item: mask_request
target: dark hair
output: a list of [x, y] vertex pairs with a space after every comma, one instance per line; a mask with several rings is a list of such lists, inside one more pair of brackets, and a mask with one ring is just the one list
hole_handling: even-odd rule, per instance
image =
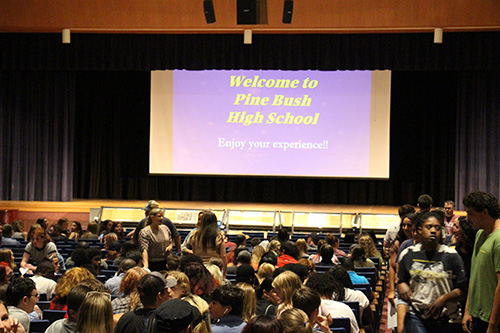
[[415, 229], [421, 228], [426, 220], [433, 217], [437, 219], [442, 227], [444, 227], [444, 212], [437, 210], [433, 211], [427, 212], [426, 213], [420, 214], [419, 215], [415, 223]]
[[209, 295], [212, 291], [216, 285], [214, 279], [206, 267], [202, 263], [196, 262], [191, 262], [183, 267], [183, 271], [188, 277], [190, 281], [191, 290], [193, 294], [201, 296], [202, 295]]
[[87, 259], [90, 261], [95, 257], [98, 256], [101, 258], [102, 258], [102, 251], [96, 248], [94, 248], [90, 247], [90, 248], [86, 250]]
[[43, 227], [44, 225], [44, 223], [46, 219], [45, 217], [41, 217], [37, 219], [36, 223]]
[[246, 239], [245, 235], [239, 234], [237, 236], [236, 234], [235, 240], [235, 244], [238, 246], [243, 244], [246, 240]]
[[454, 201], [451, 200], [447, 200], [443, 203], [446, 204], [451, 204], [452, 206], [456, 206], [455, 205]]
[[207, 251], [207, 249], [214, 249], [216, 245], [216, 239], [220, 231], [217, 222], [217, 217], [213, 212], [209, 211], [205, 211], [201, 218], [201, 222], [198, 233], [194, 236], [198, 239], [196, 240], [201, 240], [203, 251]]
[[178, 270], [180, 267], [180, 256], [172, 253], [167, 257], [167, 270], [171, 271]]
[[474, 245], [475, 241], [475, 238], [477, 231], [473, 229], [470, 223], [465, 216], [462, 216], [458, 218], [458, 219], [460, 230], [462, 236], [456, 247], [457, 249], [461, 247], [462, 243], [467, 253], [471, 253], [473, 250]]
[[322, 261], [320, 262], [323, 264], [333, 264], [333, 263], [332, 259], [334, 254], [334, 250], [332, 246], [329, 244], [324, 244], [319, 250], [319, 252], [321, 256]]
[[199, 263], [203, 264], [203, 259], [199, 256], [195, 255], [185, 254], [186, 255], [182, 255], [180, 259], [180, 269], [183, 273], [185, 271], [185, 267], [189, 264], [193, 262]]
[[260, 238], [256, 237], [255, 237], [251, 239], [251, 245], [254, 247], [260, 244], [263, 241]]
[[3, 236], [8, 237], [10, 237], [12, 233], [12, 226], [8, 224], [4, 224], [2, 228], [2, 232]]
[[241, 264], [243, 265], [237, 267], [236, 272], [236, 282], [239, 283], [241, 282], [251, 284], [249, 285], [254, 286], [258, 283], [256, 277], [254, 268], [251, 265], [247, 264]]
[[359, 260], [366, 261], [365, 251], [360, 245], [356, 245], [351, 248], [351, 256], [352, 260]]
[[341, 287], [346, 288], [353, 289], [353, 284], [351, 279], [347, 271], [340, 265], [335, 265], [337, 266], [332, 267], [328, 272], [340, 286]]
[[288, 270], [293, 272], [297, 274], [303, 283], [308, 276], [309, 274], [309, 270], [306, 266], [299, 264], [290, 263], [283, 266], [284, 271], [285, 270]]
[[77, 227], [77, 231], [76, 231], [80, 236], [82, 233], [82, 228], [81, 223], [77, 221], [73, 221], [72, 223], [76, 223], [75, 224]]
[[403, 223], [406, 218], [410, 219], [415, 227], [416, 221], [419, 215], [421, 215], [421, 213], [412, 213], [404, 216], [401, 219], [399, 230], [396, 236], [396, 241], [397, 239], [400, 243], [400, 244], [407, 239], [407, 237], [403, 229]]
[[463, 200], [463, 203], [466, 208], [471, 208], [478, 212], [482, 212], [486, 208], [490, 217], [496, 219], [500, 218], [500, 205], [497, 198], [490, 193], [482, 192], [472, 192], [467, 194]]
[[[329, 233], [325, 236], [327, 237], [323, 240], [323, 243], [325, 242], [333, 247], [336, 246], [337, 243], [339, 243], [339, 241], [337, 237], [333, 234]], [[318, 246], [318, 250], [321, 246], [320, 244], [322, 241], [322, 240], [319, 240], [317, 244], [316, 245]]]
[[344, 296], [344, 289], [340, 287], [340, 285], [334, 280], [333, 276], [329, 274], [319, 273], [313, 273], [306, 282], [306, 286], [317, 291], [321, 296], [326, 297], [330, 300], [334, 295], [337, 299], [343, 300]]
[[306, 313], [309, 318], [314, 311], [320, 307], [321, 303], [321, 297], [319, 292], [307, 286], [299, 289], [294, 292], [292, 299], [293, 307], [302, 310]]
[[7, 288], [6, 295], [6, 300], [8, 305], [17, 307], [22, 300], [25, 296], [30, 297], [33, 290], [37, 288], [33, 280], [29, 278], [17, 277], [13, 277], [10, 283]]
[[[48, 278], [52, 278], [54, 275], [55, 270], [53, 265], [52, 262], [45, 260], [41, 261], [36, 268], [36, 274], [38, 274], [44, 277]], [[49, 295], [48, 295], [49, 297], [51, 296]]]
[[279, 241], [282, 243], [289, 240], [290, 239], [288, 231], [285, 229], [283, 228], [278, 231], [278, 235], [277, 236]]
[[352, 259], [353, 258], [347, 257], [342, 261], [341, 266], [347, 271], [353, 271], [354, 269], [354, 263]]
[[294, 258], [294, 259], [298, 259], [298, 255], [296, 246], [293, 242], [289, 241], [285, 241], [281, 243], [281, 249], [284, 253], [285, 254], [290, 256]]
[[352, 228], [347, 231], [344, 238], [344, 242], [347, 243], [354, 243], [356, 235], [354, 231], [354, 228]]
[[231, 284], [227, 284], [218, 287], [214, 289], [210, 295], [211, 299], [218, 302], [224, 306], [231, 306], [232, 310], [228, 313], [236, 316], [241, 317], [242, 311], [243, 310], [244, 294], [243, 290], [238, 287]]
[[263, 297], [263, 293], [264, 291], [268, 292], [272, 290], [273, 289], [272, 284], [273, 280], [275, 280], [271, 277], [267, 277], [269, 278], [264, 279], [256, 291], [256, 296], [259, 300], [260, 299]]
[[[118, 237], [118, 239], [122, 239], [126, 236], [124, 236], [123, 225], [121, 222], [113, 222], [113, 224], [110, 230], [110, 233], [115, 233]], [[118, 232], [115, 230], [118, 225], [118, 224], [122, 225], [122, 230], [119, 232]]]
[[433, 203], [433, 201], [432, 197], [426, 194], [421, 194], [423, 195], [420, 195], [417, 202], [418, 202], [418, 205], [421, 210], [429, 210], [431, 207]]
[[415, 209], [413, 205], [407, 204], [405, 204], [400, 207], [399, 206], [398, 213], [401, 219], [402, 218], [407, 215], [413, 213], [415, 213]]
[[261, 259], [259, 262], [259, 266], [263, 264], [264, 263], [268, 263], [274, 266], [278, 265], [277, 264], [277, 255], [272, 251], [268, 251], [262, 255]]
[[258, 315], [251, 319], [247, 324], [242, 330], [241, 333], [281, 333], [283, 330], [281, 324], [276, 317], [272, 316]]
[[67, 303], [68, 311], [72, 310], [76, 312], [79, 310], [81, 304], [85, 298], [88, 292], [92, 291], [93, 290], [89, 287], [84, 285], [79, 284], [71, 290], [67, 297]]
[[143, 258], [141, 252], [138, 250], [131, 250], [127, 252], [125, 256], [126, 259], [131, 259], [135, 261], [137, 265]]
[[68, 222], [68, 219], [66, 218], [60, 218], [57, 223], [57, 225], [58, 225], [62, 226], [63, 224]]

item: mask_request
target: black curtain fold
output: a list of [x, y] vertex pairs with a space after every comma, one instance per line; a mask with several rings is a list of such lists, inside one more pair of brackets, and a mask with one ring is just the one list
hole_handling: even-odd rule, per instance
[[73, 196], [73, 164], [74, 96], [74, 74], [70, 72], [30, 71], [17, 72], [7, 71], [1, 71], [0, 79], [0, 200], [29, 200], [64, 201], [71, 200]]

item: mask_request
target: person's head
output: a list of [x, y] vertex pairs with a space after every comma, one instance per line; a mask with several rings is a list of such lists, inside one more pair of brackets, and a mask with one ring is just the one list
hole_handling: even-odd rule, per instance
[[318, 249], [318, 250], [326, 243], [330, 245], [334, 248], [336, 248], [339, 246], [339, 242], [338, 238], [334, 235], [330, 233], [328, 233], [326, 237], [322, 242], [321, 240], [317, 243]]
[[294, 272], [290, 271], [285, 271], [278, 275], [274, 280], [272, 285], [276, 293], [277, 298], [279, 304], [290, 305], [292, 296], [294, 291], [302, 287], [302, 282], [298, 276]]
[[256, 237], [252, 238], [250, 242], [253, 248], [254, 247], [255, 247], [259, 245], [262, 241], [260, 238]]
[[301, 257], [308, 254], [308, 250], [307, 243], [305, 239], [301, 238], [302, 239], [298, 239], [295, 243], [296, 248], [298, 252], [298, 256]]
[[467, 214], [467, 218], [471, 223], [473, 229], [483, 229], [489, 227], [496, 219], [500, 218], [500, 205], [497, 198], [491, 194], [483, 192], [471, 192], [464, 197], [463, 201]]
[[360, 246], [363, 248], [367, 257], [374, 257], [378, 251], [376, 248], [375, 244], [371, 236], [367, 235], [364, 235], [360, 237], [358, 241]]
[[458, 220], [454, 222], [454, 228], [457, 227], [456, 233], [455, 234], [457, 239], [457, 243], [462, 244], [465, 250], [469, 253], [473, 250], [473, 248], [477, 231], [473, 229], [470, 223], [465, 216], [461, 216]]
[[329, 273], [339, 285], [340, 287], [345, 288], [353, 289], [353, 286], [352, 281], [349, 275], [345, 269], [340, 265], [337, 265], [333, 267], [327, 272]]
[[426, 194], [421, 194], [423, 195], [420, 195], [417, 201], [417, 205], [419, 208], [421, 212], [426, 212], [430, 210], [433, 204], [433, 200], [432, 200], [431, 196], [430, 196]]
[[147, 225], [156, 224], [154, 225], [159, 225], [161, 224], [163, 220], [164, 214], [163, 210], [159, 208], [155, 208], [151, 209], [147, 218]]
[[129, 269], [125, 274], [120, 284], [120, 285], [119, 291], [125, 295], [129, 295], [133, 292], [137, 290], [137, 285], [139, 281], [143, 276], [147, 274], [147, 271], [142, 268], [136, 266], [134, 267]]
[[309, 277], [311, 274], [316, 272], [315, 267], [316, 267], [315, 263], [311, 260], [303, 258], [296, 263], [303, 266], [307, 268], [308, 274]]
[[[169, 299], [178, 298], [182, 298], [190, 294], [191, 294], [191, 288], [189, 279], [186, 274], [178, 271], [169, 271], [166, 279], [169, 286], [167, 289]], [[175, 285], [174, 283], [175, 280]]]
[[113, 333], [113, 311], [111, 303], [111, 295], [107, 293], [90, 291], [83, 300], [81, 304], [75, 330], [76, 333], [96, 332], [107, 333]]
[[171, 299], [163, 303], [154, 311], [153, 316], [154, 323], [153, 326], [153, 331], [161, 333], [172, 333], [170, 332], [186, 333], [192, 330], [188, 329], [194, 327], [202, 320], [201, 312], [194, 306], [183, 300], [177, 299]]
[[78, 234], [82, 234], [82, 230], [81, 223], [77, 221], [73, 221], [71, 224], [70, 231]]
[[159, 208], [159, 204], [155, 200], [151, 200], [149, 201], [148, 201], [144, 208], [141, 208], [145, 211], [145, 215], [148, 216], [150, 214], [151, 210], [155, 208]]
[[261, 281], [269, 277], [271, 277], [276, 267], [271, 264], [267, 263], [264, 263], [260, 265], [257, 272], [257, 278]]
[[400, 228], [396, 237], [396, 239], [400, 241], [400, 243], [407, 239], [411, 239], [412, 237], [412, 232], [414, 228], [414, 225], [420, 213], [416, 214], [410, 214], [406, 215], [401, 219]]
[[277, 261], [278, 255], [273, 251], [269, 251], [265, 253], [264, 253], [261, 258], [259, 262], [259, 266], [263, 265], [264, 263], [268, 263], [272, 265], [272, 266], [276, 266], [277, 265]]
[[51, 241], [50, 237], [47, 233], [45, 229], [41, 227], [39, 227], [31, 233], [31, 241], [33, 245], [34, 246], [39, 249], [43, 248], [49, 241]]
[[67, 218], [60, 218], [57, 223], [60, 227], [61, 225], [62, 230], [66, 231], [68, 229], [69, 223]]
[[280, 241], [278, 240], [271, 240], [268, 245], [267, 252], [272, 251], [278, 253], [279, 253], [281, 245]]
[[258, 245], [253, 248], [253, 249], [250, 262], [253, 264], [258, 264], [260, 261], [262, 257], [262, 256], [266, 251], [263, 246]]
[[212, 300], [209, 304], [211, 318], [216, 319], [220, 319], [225, 316], [230, 314], [239, 317], [241, 317], [243, 309], [244, 297], [244, 293], [242, 289], [236, 286], [229, 284], [219, 286], [213, 290], [210, 296]]
[[256, 293], [256, 297], [259, 299], [264, 299], [271, 303], [276, 305], [279, 304], [279, 300], [272, 285], [274, 279], [270, 277], [263, 280], [257, 289]]
[[252, 318], [254, 317], [256, 309], [256, 294], [253, 285], [247, 284], [249, 283], [239, 282], [241, 283], [237, 283], [237, 287], [239, 287], [244, 293], [244, 298], [242, 314], [242, 319], [247, 322]]
[[36, 271], [36, 275], [39, 275], [47, 278], [52, 279], [55, 277], [55, 269], [53, 264], [49, 261], [44, 260], [37, 265]]
[[433, 244], [435, 245], [441, 242], [442, 238], [442, 234], [444, 226], [444, 214], [439, 211], [431, 211], [420, 215], [416, 222], [416, 228], [421, 238], [422, 244]]
[[292, 298], [293, 307], [304, 311], [309, 318], [311, 323], [314, 323], [316, 320], [319, 312], [319, 308], [321, 304], [321, 297], [319, 293], [315, 290], [308, 287], [303, 287], [303, 288], [296, 290], [293, 295]]
[[331, 274], [315, 273], [310, 276], [306, 283], [306, 286], [318, 292], [322, 298], [327, 299], [333, 299], [341, 301], [345, 300], [344, 299], [344, 288], [341, 288], [339, 284], [335, 280]]
[[87, 259], [91, 262], [92, 266], [97, 270], [101, 265], [102, 253], [102, 251], [96, 248], [90, 247], [92, 248], [87, 249], [86, 252]]
[[444, 210], [447, 218], [448, 217], [452, 217], [454, 213], [454, 211], [455, 205], [453, 201], [449, 200], [448, 200], [444, 202]]
[[137, 288], [140, 298], [141, 302], [145, 308], [157, 308], [158, 306], [169, 298], [167, 290], [169, 286], [165, 278], [158, 272], [153, 272], [143, 276], [139, 281]]
[[242, 282], [247, 283], [253, 286], [257, 284], [257, 280], [255, 275], [255, 271], [253, 267], [251, 265], [247, 264], [243, 264], [243, 265], [238, 266], [236, 270], [236, 282]]
[[98, 226], [97, 222], [93, 221], [90, 221], [87, 227], [87, 232], [97, 235], [98, 231]]
[[407, 204], [403, 204], [405, 205], [400, 206], [398, 210], [399, 217], [402, 218], [407, 215], [410, 214], [415, 213], [415, 209], [413, 205]]
[[8, 312], [7, 305], [3, 302], [5, 301], [0, 300], [0, 331], [3, 332], [11, 332], [12, 327], [11, 324], [11, 319]]
[[328, 264], [332, 264], [333, 263], [332, 259], [334, 254], [334, 248], [329, 244], [324, 244], [319, 250], [322, 260], [322, 263]]
[[349, 257], [345, 257], [341, 264], [341, 266], [347, 271], [354, 271], [354, 261]]
[[281, 323], [279, 322], [277, 318], [272, 316], [258, 315], [251, 319], [243, 329], [241, 333], [281, 333], [282, 331]]
[[13, 220], [12, 227], [14, 232], [23, 232], [23, 221], [21, 220], [15, 220], [14, 222]]
[[281, 254], [292, 256], [290, 257], [297, 259], [298, 256], [297, 249], [294, 243], [290, 241], [283, 241], [281, 245], [281, 250], [280, 248]]
[[71, 290], [75, 287], [82, 281], [88, 279], [93, 279], [94, 275], [90, 271], [85, 268], [79, 267], [75, 267], [66, 271], [64, 274], [59, 280], [56, 286], [55, 293], [59, 298], [63, 298], [67, 296]]
[[206, 267], [202, 263], [196, 262], [191, 262], [183, 267], [183, 271], [188, 277], [190, 281], [191, 292], [197, 295], [209, 295], [212, 291], [216, 284], [214, 279]]
[[119, 263], [117, 274], [124, 273], [125, 273], [132, 268], [137, 266], [136, 262], [134, 260], [130, 259], [125, 259]]
[[210, 273], [213, 278], [217, 281], [220, 286], [221, 283], [222, 285], [224, 281], [221, 269], [216, 265], [208, 263], [209, 264], [205, 264], [205, 266]]
[[51, 253], [53, 254], [50, 254], [44, 258], [44, 261], [50, 262], [51, 263], [54, 270], [54, 273], [59, 273], [60, 271], [60, 266], [59, 259], [55, 253]]
[[312, 333], [313, 331], [312, 327], [310, 323], [307, 314], [302, 310], [294, 308], [284, 311], [280, 316], [279, 321], [281, 324], [283, 329], [282, 333]]
[[277, 236], [279, 241], [282, 243], [286, 241], [289, 241], [289, 235], [288, 231], [284, 228], [283, 228], [278, 231], [278, 235]]
[[[249, 251], [248, 251], [245, 246], [245, 249], [238, 251], [237, 256], [235, 262], [238, 264], [250, 264], [251, 260], [251, 255]], [[236, 255], [236, 252], [235, 253]]]
[[37, 219], [36, 223], [38, 224], [45, 229], [47, 229], [48, 225], [48, 221], [45, 217], [41, 217]]
[[13, 268], [15, 267], [14, 261], [15, 259], [13, 253], [11, 249], [7, 249], [3, 248], [5, 249], [0, 249], [0, 261], [9, 263], [10, 267]]
[[359, 245], [355, 244], [351, 249], [351, 257], [353, 261], [359, 260], [366, 261], [366, 257], [364, 249]]
[[125, 257], [127, 259], [131, 259], [135, 261], [138, 266], [139, 266], [142, 264], [142, 260], [143, 258], [141, 252], [138, 250], [130, 250], [132, 251], [128, 251]]
[[70, 291], [67, 297], [67, 305], [68, 309], [67, 314], [70, 321], [76, 322], [78, 317], [78, 311], [80, 307], [88, 292], [92, 291], [91, 287], [86, 286], [78, 285]]
[[113, 233], [117, 234], [120, 238], [123, 236], [123, 226], [121, 222], [114, 222], [112, 226], [110, 232]]
[[6, 224], [2, 226], [2, 233], [3, 237], [11, 237], [12, 233], [12, 226], [10, 224]]
[[296, 263], [290, 263], [283, 266], [283, 270], [288, 270], [294, 272], [300, 279], [302, 283], [308, 278], [309, 274], [308, 268], [306, 266]]
[[189, 294], [182, 299], [187, 302], [193, 306], [197, 308], [201, 315], [202, 319], [198, 325], [193, 324], [192, 332], [203, 333], [207, 333], [211, 332], [210, 316], [208, 303], [202, 298], [196, 295]]
[[246, 236], [242, 234], [237, 234], [235, 238], [235, 242], [236, 246], [242, 245], [246, 245]]
[[38, 301], [38, 293], [34, 281], [29, 278], [17, 277], [13, 277], [7, 288], [6, 295], [7, 304], [21, 309], [29, 313], [33, 312], [35, 306]]
[[[104, 248], [107, 250], [112, 250], [111, 246], [114, 242], [118, 241], [118, 237], [115, 233], [111, 232], [109, 233], [107, 233], [104, 237]], [[116, 249], [114, 250], [116, 251], [120, 248]], [[119, 244], [118, 245], [119, 247]]]
[[315, 232], [311, 232], [308, 237], [307, 242], [310, 245], [317, 245], [319, 240], [320, 240], [319, 235]]

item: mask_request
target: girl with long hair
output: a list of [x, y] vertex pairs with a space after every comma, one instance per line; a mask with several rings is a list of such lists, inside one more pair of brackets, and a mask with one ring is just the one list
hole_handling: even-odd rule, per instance
[[216, 216], [213, 212], [207, 211], [202, 214], [201, 221], [199, 228], [193, 232], [190, 239], [190, 243], [193, 253], [201, 257], [204, 263], [209, 263], [210, 257], [220, 257], [223, 261], [223, 274], [225, 277], [227, 270], [227, 264], [225, 240], [224, 233], [219, 229]]
[[242, 315], [243, 320], [248, 323], [255, 315], [256, 309], [256, 295], [255, 290], [250, 284], [241, 282], [236, 284], [238, 287], [243, 290], [244, 294], [244, 301]]
[[294, 292], [302, 287], [302, 283], [298, 275], [291, 271], [285, 271], [277, 276], [273, 281], [272, 285], [275, 291], [277, 297], [278, 307], [277, 312], [278, 316], [284, 311], [293, 307], [292, 301], [292, 297]]
[[77, 221], [73, 221], [70, 228], [70, 234], [68, 238], [69, 239], [74, 239], [76, 242], [79, 239], [83, 232], [82, 230], [81, 223]]
[[92, 291], [87, 294], [80, 307], [78, 318], [75, 329], [75, 333], [113, 333], [113, 312], [111, 302], [111, 296], [109, 293]]
[[370, 258], [371, 257], [378, 257], [381, 263], [382, 261], [383, 263], [383, 258], [379, 251], [377, 249], [373, 240], [371, 236], [367, 235], [364, 235], [359, 238], [359, 245], [364, 249], [366, 257]]
[[116, 314], [121, 313], [125, 313], [129, 311], [134, 311], [140, 303], [140, 299], [137, 290], [137, 285], [139, 281], [143, 276], [147, 274], [147, 271], [142, 268], [138, 267], [133, 267], [126, 272], [121, 282], [119, 290], [122, 296], [115, 298], [112, 302], [113, 313]]

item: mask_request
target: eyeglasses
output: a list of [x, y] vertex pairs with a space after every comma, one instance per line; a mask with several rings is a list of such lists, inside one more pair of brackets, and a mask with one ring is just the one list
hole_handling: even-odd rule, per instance
[[88, 293], [87, 291], [86, 297], [88, 297], [94, 295], [100, 295], [105, 296], [110, 302], [111, 300], [111, 294], [106, 292], [93, 291], [89, 291]]

